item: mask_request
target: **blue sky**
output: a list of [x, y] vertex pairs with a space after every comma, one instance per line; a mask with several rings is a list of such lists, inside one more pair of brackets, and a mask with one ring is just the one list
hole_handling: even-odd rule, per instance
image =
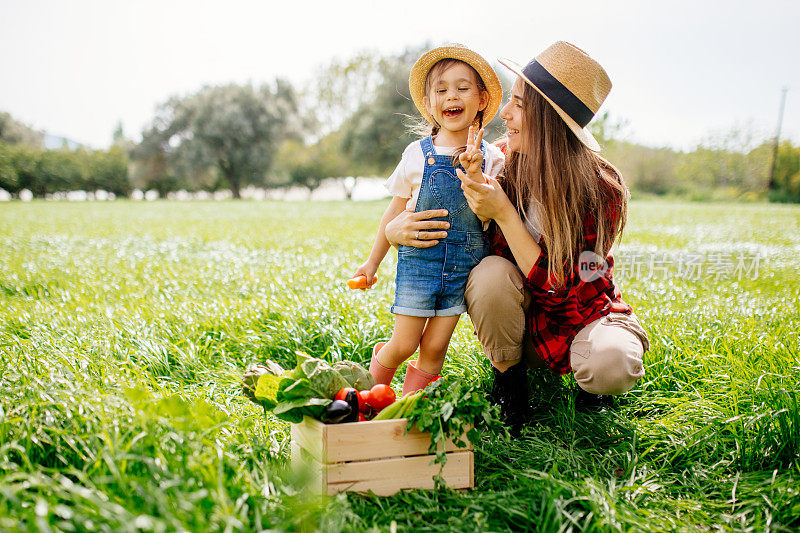
[[564, 39], [583, 48], [606, 68], [615, 86], [603, 108], [628, 121], [628, 138], [651, 145], [685, 148], [738, 126], [763, 139], [774, 135], [782, 86], [789, 86], [782, 136], [800, 143], [800, 1], [652, 1], [539, 2], [529, 1], [485, 2], [446, 2], [408, 0], [401, 2], [229, 1], [18, 1], [0, 0], [0, 47], [3, 51], [0, 109], [37, 128], [97, 147], [108, 146], [115, 124], [121, 119], [127, 136], [137, 139], [158, 105], [172, 95], [190, 93], [207, 84], [265, 82], [281, 76], [301, 85], [333, 57], [345, 58], [364, 48], [392, 54], [427, 41], [465, 43], [493, 61], [504, 56], [524, 63], [555, 40]]

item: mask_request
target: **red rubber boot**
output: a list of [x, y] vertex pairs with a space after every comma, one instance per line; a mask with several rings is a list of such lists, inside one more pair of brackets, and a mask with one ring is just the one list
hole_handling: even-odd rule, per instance
[[416, 368], [416, 360], [408, 361], [408, 364], [403, 389], [403, 393], [404, 397], [408, 393], [423, 389], [430, 383], [440, 377], [440, 375], [429, 373]]
[[375, 344], [369, 368], [369, 372], [374, 378], [377, 384], [383, 384], [390, 385], [396, 371], [396, 368], [390, 368], [386, 367], [379, 362], [377, 358], [377, 355], [380, 350], [386, 343], [384, 342], [380, 342]]

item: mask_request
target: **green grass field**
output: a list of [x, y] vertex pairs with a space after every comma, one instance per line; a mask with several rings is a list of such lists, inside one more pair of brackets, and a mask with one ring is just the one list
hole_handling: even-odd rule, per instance
[[[800, 279], [800, 208], [793, 206], [645, 202], [631, 204], [628, 229], [617, 253], [617, 279], [651, 337], [645, 379], [610, 412], [575, 412], [573, 381], [546, 374], [530, 375], [536, 416], [521, 438], [508, 441], [487, 433], [476, 451], [476, 488], [471, 491], [411, 491], [387, 498], [347, 495], [320, 499], [303, 490], [304, 481], [287, 468], [288, 427], [248, 402], [239, 392], [239, 375], [248, 362], [269, 358], [288, 365], [296, 348], [332, 360], [347, 358], [366, 363], [373, 343], [389, 336], [394, 257], [384, 262], [377, 291], [347, 291], [342, 283], [367, 255], [384, 203], [11, 203], [0, 206], [0, 531], [193, 531], [316, 530], [591, 531], [642, 530], [786, 531], [800, 529]], [[466, 375], [489, 385], [489, 370], [465, 316], [454, 335], [444, 373]]]

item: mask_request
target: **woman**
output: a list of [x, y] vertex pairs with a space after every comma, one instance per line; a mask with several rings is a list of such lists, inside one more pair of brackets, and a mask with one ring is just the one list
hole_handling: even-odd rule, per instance
[[[649, 348], [647, 337], [628, 304], [622, 301], [612, 278], [614, 260], [609, 250], [625, 226], [628, 193], [616, 168], [595, 153], [601, 148], [586, 127], [610, 91], [611, 83], [602, 67], [576, 46], [558, 41], [523, 68], [510, 61], [500, 62], [517, 75], [509, 101], [500, 112], [508, 131], [504, 144], [507, 157], [504, 175], [498, 181], [488, 176], [473, 176], [458, 172], [467, 201], [477, 216], [493, 220], [489, 230], [493, 253], [471, 271], [466, 291], [467, 309], [485, 353], [495, 370], [493, 394], [509, 424], [518, 425], [526, 420], [528, 407], [527, 368], [549, 368], [560, 375], [572, 372], [580, 388], [590, 395], [617, 395], [631, 389], [644, 374], [641, 355]], [[427, 219], [442, 215], [438, 210], [417, 213], [405, 212], [388, 224], [385, 232], [390, 243], [422, 247], [433, 246], [446, 235], [446, 223]]]

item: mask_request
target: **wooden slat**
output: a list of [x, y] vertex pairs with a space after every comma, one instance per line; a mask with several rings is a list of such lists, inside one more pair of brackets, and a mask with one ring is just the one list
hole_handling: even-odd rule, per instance
[[327, 470], [324, 465], [314, 458], [300, 447], [292, 443], [291, 465], [298, 480], [305, 480], [307, 486], [312, 492], [321, 493], [325, 493], [327, 489]]
[[320, 462], [324, 462], [326, 438], [325, 437], [326, 429], [325, 424], [313, 419], [307, 417], [299, 424], [291, 424], [291, 438], [293, 443], [296, 443], [309, 454]]
[[292, 428], [292, 435], [290, 447], [290, 457], [291, 463], [293, 467], [298, 467], [302, 460], [302, 449], [294, 435], [294, 428]]
[[[430, 442], [430, 435], [413, 429], [406, 434], [407, 419], [395, 419], [397, 420], [374, 421], [326, 425], [326, 448], [323, 462], [330, 463], [345, 461], [354, 461], [401, 456], [410, 456], [427, 455]], [[466, 448], [459, 448], [449, 439], [445, 445], [445, 452], [471, 450], [468, 440]]]
[[473, 488], [474, 486], [474, 453], [470, 452], [469, 459], [469, 477], [470, 483], [468, 488]]
[[[434, 489], [433, 477], [439, 474], [440, 464], [432, 464], [433, 456], [417, 456], [411, 457], [342, 463], [327, 466], [328, 493], [333, 494], [344, 491], [361, 492], [371, 491], [378, 495], [393, 495], [400, 490], [413, 488], [424, 489]], [[456, 489], [470, 488], [474, 487], [473, 463], [473, 453], [469, 451], [447, 453], [448, 458], [442, 473], [448, 487]]]

